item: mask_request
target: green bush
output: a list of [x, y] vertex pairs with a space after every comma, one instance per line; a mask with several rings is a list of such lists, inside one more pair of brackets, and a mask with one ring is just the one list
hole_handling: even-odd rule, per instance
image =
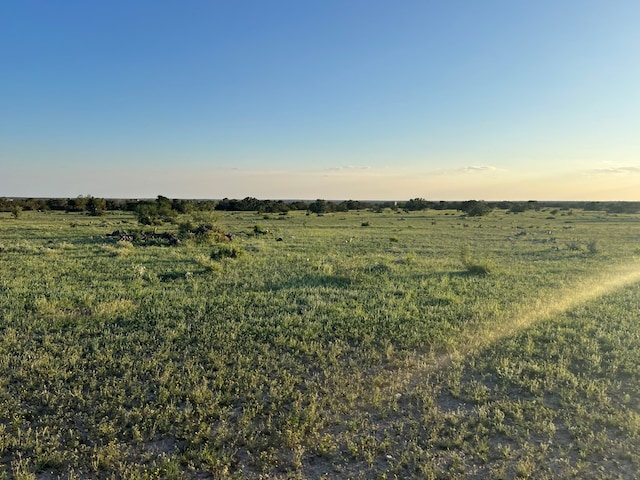
[[12, 218], [19, 219], [22, 215], [22, 207], [18, 206], [19, 205], [15, 205], [11, 207], [11, 215], [14, 217]]
[[258, 224], [253, 226], [253, 232], [256, 236], [261, 235], [265, 235], [269, 233], [269, 230]]
[[179, 235], [182, 240], [193, 240], [197, 243], [203, 243], [226, 242], [230, 241], [231, 235], [226, 233], [220, 228], [210, 223], [201, 223], [197, 225], [190, 221], [186, 221], [179, 225]]
[[238, 247], [234, 245], [226, 244], [218, 244], [212, 251], [210, 257], [213, 260], [221, 260], [225, 258], [237, 258], [243, 254], [243, 250]]

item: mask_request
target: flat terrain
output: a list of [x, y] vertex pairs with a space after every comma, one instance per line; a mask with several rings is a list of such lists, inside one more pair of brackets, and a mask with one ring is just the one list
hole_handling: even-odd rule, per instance
[[[199, 212], [160, 226], [143, 241], [135, 216], [117, 211], [103, 216], [23, 211], [19, 218], [0, 213], [0, 478], [30, 479], [83, 478], [288, 478], [466, 478], [633, 479], [640, 467], [640, 215], [546, 209], [513, 214], [498, 209], [486, 216], [465, 218], [455, 211], [333, 213], [321, 216], [292, 212], [286, 215]], [[220, 235], [196, 235], [178, 227], [179, 222], [212, 223], [236, 237], [229, 243]], [[106, 235], [118, 230], [133, 235], [133, 242]], [[183, 240], [177, 246], [166, 240], [171, 234]]]

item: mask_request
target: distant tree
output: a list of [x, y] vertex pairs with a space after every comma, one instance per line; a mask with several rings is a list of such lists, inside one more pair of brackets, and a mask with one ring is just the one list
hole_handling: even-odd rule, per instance
[[303, 201], [294, 201], [289, 204], [291, 210], [308, 210], [309, 206], [310, 205]]
[[290, 205], [281, 200], [276, 201], [270, 200], [265, 200], [260, 202], [258, 209], [258, 213], [287, 213], [290, 209]]
[[496, 201], [489, 204], [494, 208], [497, 209], [509, 210], [512, 206], [512, 202], [508, 201]]
[[62, 198], [51, 198], [51, 199], [46, 200], [47, 206], [50, 210], [62, 211], [66, 210], [67, 204], [67, 200], [66, 200]]
[[435, 203], [427, 201], [423, 198], [415, 198], [411, 199], [403, 204], [403, 208], [408, 211], [416, 211], [428, 209], [433, 207]]
[[609, 213], [640, 213], [640, 202], [614, 202], [607, 205], [606, 210]]
[[16, 204], [11, 207], [11, 214], [15, 219], [19, 219], [22, 215], [22, 208], [21, 206]]
[[489, 213], [493, 210], [486, 202], [482, 201], [472, 200], [461, 202], [459, 210], [463, 211], [469, 216], [482, 216]]
[[508, 210], [510, 213], [521, 213], [526, 211], [527, 209], [527, 204], [526, 204], [522, 202], [515, 202], [511, 204]]
[[322, 214], [327, 212], [328, 210], [328, 205], [326, 201], [322, 199], [317, 199], [316, 201], [309, 204], [308, 209], [310, 212], [318, 214]]
[[154, 203], [147, 201], [142, 201], [137, 203], [136, 208], [136, 213], [139, 223], [145, 225], [159, 225], [163, 223], [159, 218], [156, 205]]
[[89, 215], [96, 216], [100, 216], [105, 214], [106, 206], [106, 200], [102, 198], [96, 198], [91, 196], [87, 198], [86, 209]]
[[261, 201], [253, 197], [246, 197], [241, 200], [231, 199], [225, 198], [219, 202], [215, 207], [216, 210], [229, 211], [259, 211], [264, 202]]
[[534, 210], [538, 211], [542, 208], [536, 200], [531, 200], [527, 201], [527, 209], [530, 210]]
[[13, 200], [8, 199], [4, 197], [0, 197], [0, 211], [5, 212], [10, 212], [13, 204]]
[[329, 204], [332, 208], [331, 207], [331, 211], [340, 212], [349, 212], [348, 203], [344, 201], [339, 203]]
[[231, 200], [226, 197], [216, 203], [215, 208], [215, 210], [225, 211], [229, 210]]
[[70, 199], [67, 201], [66, 212], [83, 212], [87, 210], [88, 197], [79, 196], [74, 199]]
[[46, 199], [40, 198], [28, 198], [26, 199], [13, 199], [12, 202], [13, 205], [20, 205], [24, 211], [28, 211], [43, 210], [47, 210], [48, 208], [47, 204]]
[[114, 211], [119, 210], [124, 211], [128, 210], [127, 200], [121, 199], [106, 199], [106, 209], [110, 211]]
[[156, 201], [155, 200], [157, 211], [160, 215], [170, 215], [170, 213], [173, 209], [172, 201], [168, 198], [162, 195], [158, 195]]

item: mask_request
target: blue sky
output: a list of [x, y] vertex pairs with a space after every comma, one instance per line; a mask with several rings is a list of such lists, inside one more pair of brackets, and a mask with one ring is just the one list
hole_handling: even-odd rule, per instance
[[278, 1], [71, 1], [25, 0], [0, 4], [0, 196], [61, 196], [154, 197], [211, 198], [255, 196], [260, 198], [457, 199], [581, 199], [640, 200], [640, 2], [577, 0], [555, 1]]

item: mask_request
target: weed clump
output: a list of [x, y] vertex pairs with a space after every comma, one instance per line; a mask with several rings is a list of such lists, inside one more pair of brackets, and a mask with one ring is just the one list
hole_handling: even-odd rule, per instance
[[383, 263], [377, 263], [366, 267], [367, 274], [368, 273], [381, 275], [379, 274], [387, 274], [392, 272], [392, 270], [390, 266]]
[[566, 246], [569, 251], [586, 252], [591, 255], [595, 255], [601, 252], [600, 246], [597, 240], [587, 240], [585, 243], [580, 242], [577, 240], [571, 240], [566, 243]]
[[102, 246], [103, 251], [114, 257], [123, 257], [133, 253], [134, 249], [133, 245], [130, 241], [122, 240], [118, 240], [115, 245], [106, 245]]
[[204, 269], [204, 272], [212, 273], [220, 271], [222, 267], [221, 267], [220, 263], [205, 255], [199, 255], [194, 258], [195, 263]]
[[578, 241], [574, 240], [569, 240], [571, 241], [566, 242], [566, 246], [569, 251], [580, 251], [582, 247], [580, 243]]
[[234, 259], [239, 257], [244, 254], [244, 251], [240, 248], [234, 245], [224, 244], [220, 244], [215, 246], [210, 255], [211, 260], [221, 260], [225, 258], [230, 258]]
[[468, 264], [470, 265], [466, 265], [467, 272], [470, 274], [479, 275], [486, 275], [490, 273], [492, 269], [490, 265], [486, 264]]
[[261, 235], [265, 235], [269, 233], [269, 230], [258, 224], [253, 226], [253, 232], [256, 236]]
[[473, 258], [472, 257], [468, 248], [469, 247], [463, 247], [461, 254], [461, 262], [466, 270], [467, 274], [478, 275], [487, 275], [491, 273], [494, 269], [493, 264], [489, 261], [479, 261]]
[[233, 236], [220, 228], [210, 223], [205, 223], [195, 224], [190, 221], [179, 224], [179, 237], [185, 240], [192, 240], [199, 244], [228, 242], [232, 240]]

